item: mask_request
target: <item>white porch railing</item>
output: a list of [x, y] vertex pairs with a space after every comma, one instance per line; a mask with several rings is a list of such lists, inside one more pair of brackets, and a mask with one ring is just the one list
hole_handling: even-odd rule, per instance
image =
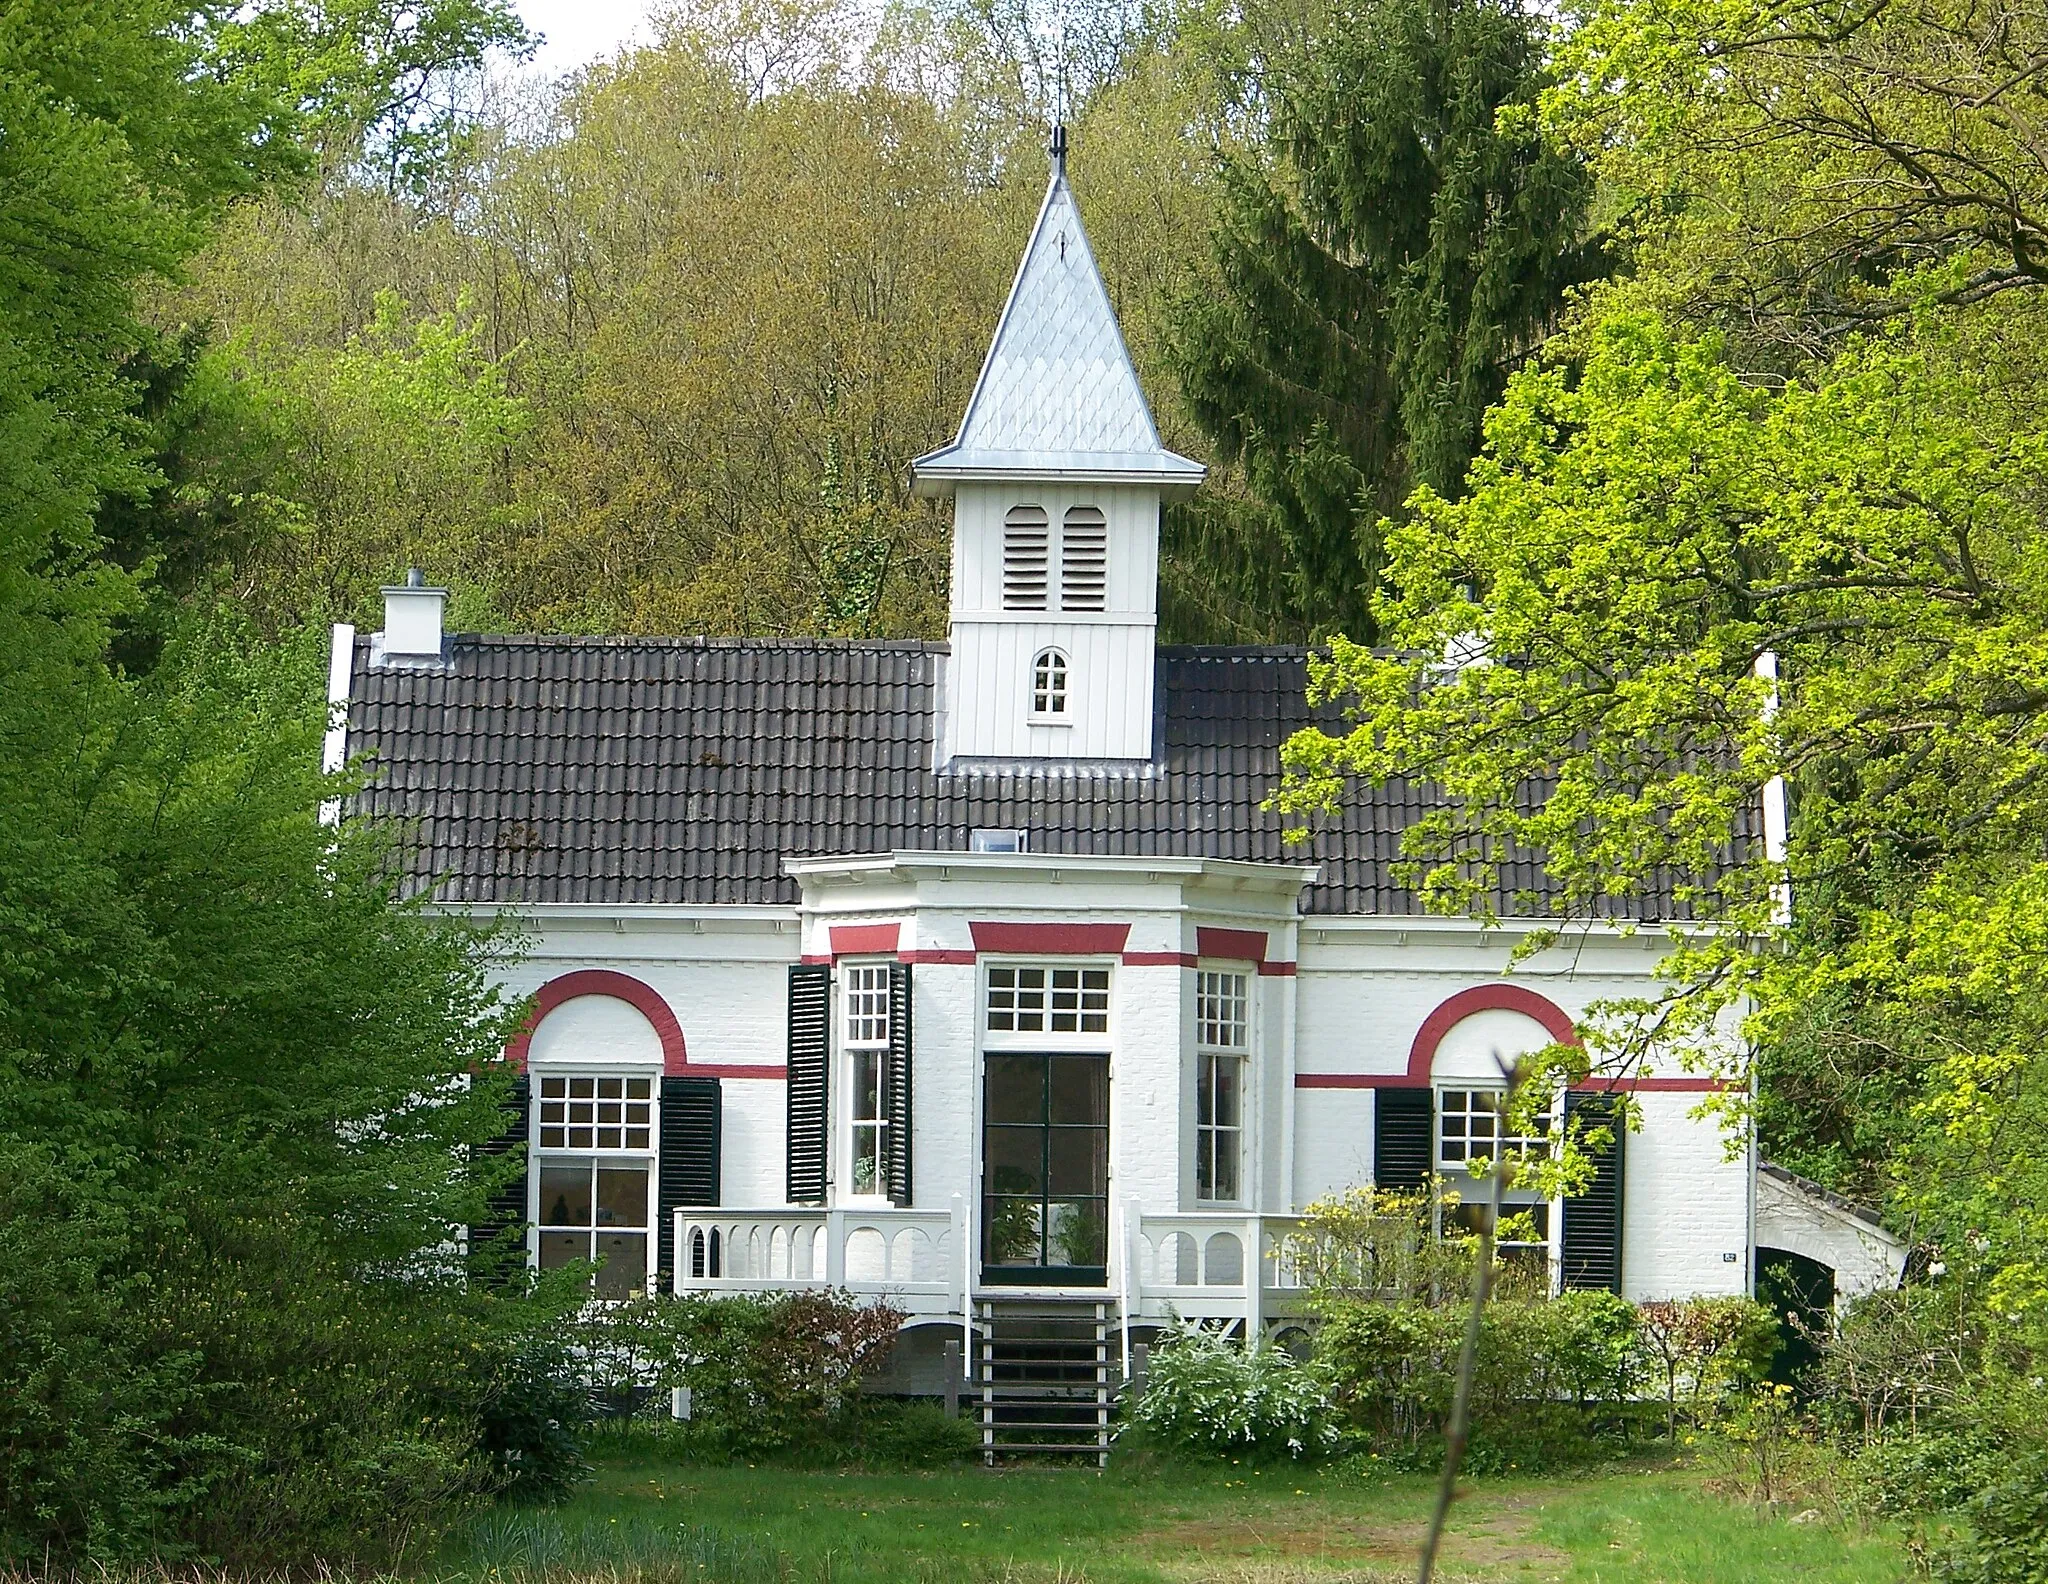
[[1158, 1214], [1133, 1212], [1128, 1217], [1129, 1240], [1125, 1255], [1135, 1297], [1133, 1319], [1159, 1320], [1175, 1315], [1192, 1320], [1244, 1320], [1246, 1336], [1258, 1335], [1268, 1316], [1297, 1308], [1305, 1288], [1290, 1253], [1289, 1238], [1303, 1225], [1299, 1217], [1216, 1211]]
[[680, 1209], [675, 1214], [675, 1292], [686, 1293], [774, 1292], [833, 1286], [860, 1296], [883, 1298], [917, 1316], [961, 1314], [966, 1304], [965, 1215], [957, 1196], [948, 1210], [875, 1208], [738, 1210]]
[[[914, 1317], [968, 1317], [971, 1311], [969, 1228], [964, 1206], [957, 1195], [948, 1209], [681, 1209], [675, 1213], [676, 1293], [758, 1293], [833, 1287], [864, 1297], [884, 1298]], [[1257, 1335], [1268, 1318], [1297, 1309], [1305, 1290], [1287, 1241], [1302, 1225], [1300, 1218], [1215, 1211], [1151, 1214], [1127, 1204], [1109, 1282], [1124, 1324], [1182, 1319], [1244, 1321], [1247, 1335]]]

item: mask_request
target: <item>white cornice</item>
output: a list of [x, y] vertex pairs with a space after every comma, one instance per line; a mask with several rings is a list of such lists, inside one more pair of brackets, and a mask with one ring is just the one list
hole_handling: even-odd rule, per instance
[[506, 917], [543, 923], [599, 925], [615, 921], [693, 925], [798, 927], [801, 910], [795, 906], [761, 904], [550, 903], [475, 903], [429, 902], [430, 910], [484, 919]]
[[1239, 888], [1294, 892], [1317, 880], [1321, 865], [1271, 864], [1222, 859], [1053, 854], [985, 854], [950, 851], [900, 850], [881, 855], [784, 859], [784, 871], [801, 882], [849, 885], [952, 878], [1033, 883], [1102, 882], [1135, 879], [1206, 880]]

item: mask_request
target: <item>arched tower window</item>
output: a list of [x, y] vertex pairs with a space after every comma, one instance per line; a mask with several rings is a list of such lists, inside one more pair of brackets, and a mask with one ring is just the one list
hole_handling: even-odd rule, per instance
[[1047, 512], [1039, 506], [1021, 505], [1012, 508], [1005, 517], [1003, 551], [1003, 607], [1007, 610], [1046, 610], [1048, 606], [1050, 527]]
[[1104, 513], [1096, 507], [1079, 506], [1065, 512], [1062, 530], [1060, 561], [1060, 603], [1062, 610], [1098, 612], [1106, 609], [1107, 527]]
[[1069, 664], [1064, 654], [1056, 648], [1048, 648], [1039, 652], [1033, 664], [1032, 715], [1039, 717], [1066, 718], [1068, 713], [1068, 692]]

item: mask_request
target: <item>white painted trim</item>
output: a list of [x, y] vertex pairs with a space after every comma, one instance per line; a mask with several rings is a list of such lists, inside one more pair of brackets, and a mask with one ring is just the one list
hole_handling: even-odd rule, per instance
[[797, 926], [802, 916], [798, 907], [773, 904], [529, 903], [488, 903], [432, 902], [425, 905], [435, 911], [481, 918], [510, 916], [551, 924], [606, 924], [617, 921], [735, 925], [752, 923]]
[[1489, 945], [1492, 937], [1515, 937], [1548, 930], [1561, 932], [1560, 948], [1576, 937], [1588, 937], [1608, 942], [1635, 942], [1659, 952], [1670, 949], [1670, 930], [1677, 928], [1689, 935], [1714, 933], [1717, 925], [1688, 921], [1562, 920], [1513, 915], [1491, 920], [1449, 915], [1370, 915], [1304, 914], [1299, 921], [1302, 948], [1347, 944], [1346, 936], [1394, 937], [1393, 945], [1452, 939], [1468, 944]]
[[1045, 854], [981, 854], [953, 851], [895, 850], [885, 854], [859, 856], [785, 858], [783, 872], [801, 880], [836, 880], [853, 883], [914, 877], [946, 880], [964, 872], [977, 878], [1040, 881], [1072, 878], [1173, 877], [1195, 876], [1263, 883], [1272, 888], [1297, 888], [1313, 882], [1321, 873], [1321, 865], [1272, 864], [1222, 859]]
[[[327, 721], [322, 750], [321, 770], [324, 777], [339, 774], [347, 764], [347, 715], [351, 692], [355, 631], [351, 624], [338, 622], [332, 626], [327, 695]], [[323, 825], [332, 826], [339, 822], [341, 810], [340, 799], [322, 800], [318, 817]]]

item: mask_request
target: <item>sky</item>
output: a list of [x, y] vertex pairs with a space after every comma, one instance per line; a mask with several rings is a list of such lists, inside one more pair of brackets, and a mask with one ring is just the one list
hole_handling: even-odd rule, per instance
[[518, 0], [517, 9], [530, 30], [545, 35], [545, 41], [533, 64], [549, 74], [564, 72], [609, 54], [629, 39], [651, 6], [650, 0]]

